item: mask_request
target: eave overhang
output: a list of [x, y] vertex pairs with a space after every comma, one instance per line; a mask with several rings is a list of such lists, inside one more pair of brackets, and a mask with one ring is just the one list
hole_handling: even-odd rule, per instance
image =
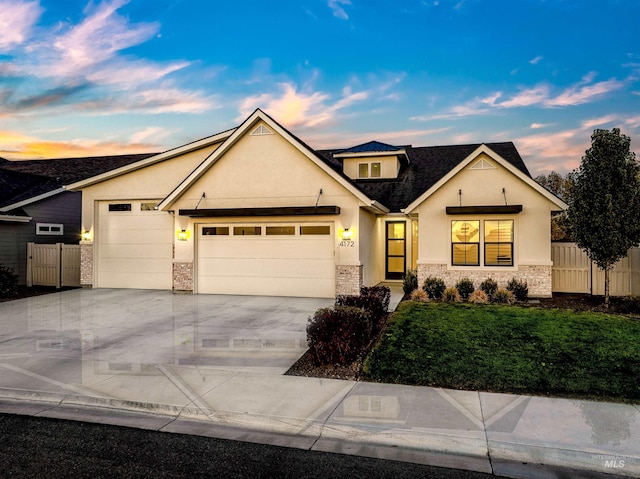
[[192, 209], [179, 209], [179, 215], [195, 218], [212, 217], [210, 218], [233, 217], [267, 217], [290, 216], [312, 216], [335, 215], [340, 214], [340, 206], [320, 206], [316, 207], [310, 206], [295, 206], [293, 207], [267, 207], [245, 208], [214, 208]]
[[523, 205], [501, 205], [495, 206], [488, 205], [484, 206], [446, 206], [446, 215], [489, 215], [512, 214], [520, 214], [523, 210]]

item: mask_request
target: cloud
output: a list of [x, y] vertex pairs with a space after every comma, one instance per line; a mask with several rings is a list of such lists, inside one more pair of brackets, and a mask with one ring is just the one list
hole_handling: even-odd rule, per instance
[[165, 139], [172, 134], [176, 132], [176, 130], [170, 130], [165, 128], [159, 127], [155, 127], [151, 126], [144, 129], [133, 134], [130, 138], [130, 142], [137, 145], [144, 144], [157, 144], [161, 143], [160, 139], [161, 140]]
[[131, 23], [124, 17], [118, 15], [117, 10], [128, 2], [124, 0], [115, 0], [111, 2], [104, 2], [95, 7], [90, 4], [86, 13], [90, 15], [80, 23], [54, 39], [52, 53], [52, 61], [48, 66], [51, 75], [66, 77], [78, 75], [85, 75], [95, 67], [112, 59], [121, 51], [148, 41], [157, 34], [160, 26], [156, 23]]
[[28, 2], [22, 1], [10, 0], [8, 1], [0, 1], [0, 40], [0, 52], [7, 51], [16, 46], [24, 43], [31, 35], [32, 29], [40, 17], [42, 10], [37, 1], [32, 1]]
[[99, 156], [113, 154], [127, 154], [159, 151], [158, 144], [142, 143], [133, 144], [129, 142], [108, 141], [102, 140], [80, 139], [68, 141], [53, 141], [25, 135], [17, 132], [0, 130], [0, 157], [15, 160], [31, 159]]
[[618, 117], [615, 115], [610, 114], [602, 117], [590, 119], [586, 120], [582, 122], [582, 128], [587, 129], [592, 129], [597, 126], [601, 126], [612, 122], [617, 121]]
[[248, 97], [241, 102], [238, 121], [242, 121], [257, 108], [263, 109], [288, 127], [312, 127], [329, 122], [335, 118], [337, 112], [368, 98], [370, 93], [366, 91], [352, 92], [350, 87], [345, 87], [342, 92], [342, 97], [333, 104], [327, 104], [330, 99], [330, 94], [320, 92], [304, 93], [298, 91], [295, 84], [289, 82], [280, 84], [281, 94], [265, 93]]
[[546, 124], [540, 123], [532, 123], [530, 126], [531, 129], [541, 129], [546, 128], [552, 125], [553, 124], [547, 123]]
[[351, 0], [329, 0], [328, 3], [329, 8], [332, 10], [334, 16], [340, 19], [347, 20], [350, 18], [342, 6], [343, 5], [351, 5]]
[[624, 83], [615, 79], [601, 82], [581, 87], [574, 86], [567, 89], [559, 95], [554, 98], [545, 101], [545, 105], [554, 107], [557, 106], [571, 106], [588, 103], [611, 92], [619, 89], [623, 87]]
[[529, 63], [533, 65], [537, 65], [544, 57], [539, 55], [534, 58], [530, 60], [529, 59]]

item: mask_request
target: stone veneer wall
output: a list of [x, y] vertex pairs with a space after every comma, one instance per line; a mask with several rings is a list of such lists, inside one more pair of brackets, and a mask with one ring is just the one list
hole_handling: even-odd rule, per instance
[[173, 262], [173, 292], [193, 292], [194, 278], [193, 279], [194, 267], [193, 262]]
[[83, 287], [90, 288], [92, 287], [93, 279], [93, 265], [94, 263], [93, 258], [94, 252], [93, 243], [88, 243], [80, 242], [80, 254], [81, 258], [80, 271], [80, 283]]
[[428, 276], [434, 276], [443, 279], [448, 287], [453, 287], [460, 278], [467, 277], [474, 281], [474, 286], [478, 289], [481, 282], [490, 277], [497, 281], [500, 288], [504, 288], [509, 280], [514, 277], [521, 281], [526, 281], [528, 285], [529, 297], [552, 297], [552, 265], [519, 265], [516, 271], [510, 269], [502, 271], [498, 270], [449, 270], [447, 264], [418, 264], [418, 283], [420, 287]]
[[360, 295], [360, 289], [363, 284], [363, 265], [336, 265], [336, 295]]

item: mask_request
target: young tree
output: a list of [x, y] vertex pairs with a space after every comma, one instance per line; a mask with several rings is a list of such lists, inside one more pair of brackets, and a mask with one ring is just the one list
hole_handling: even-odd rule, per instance
[[591, 147], [585, 152], [580, 167], [575, 171], [574, 184], [569, 200], [568, 216], [573, 235], [578, 245], [598, 267], [605, 271], [605, 307], [609, 305], [609, 273], [615, 263], [626, 256], [630, 248], [640, 243], [640, 169], [634, 153], [630, 151], [630, 139], [616, 128], [610, 130], [594, 130]]

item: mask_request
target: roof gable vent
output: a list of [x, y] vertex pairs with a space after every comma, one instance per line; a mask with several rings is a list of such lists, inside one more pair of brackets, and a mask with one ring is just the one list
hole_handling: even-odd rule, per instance
[[470, 167], [470, 169], [475, 170], [480, 170], [495, 169], [495, 166], [494, 166], [489, 162], [483, 158], [478, 161]]
[[251, 136], [273, 135], [273, 132], [268, 128], [265, 125], [261, 124], [251, 133]]

